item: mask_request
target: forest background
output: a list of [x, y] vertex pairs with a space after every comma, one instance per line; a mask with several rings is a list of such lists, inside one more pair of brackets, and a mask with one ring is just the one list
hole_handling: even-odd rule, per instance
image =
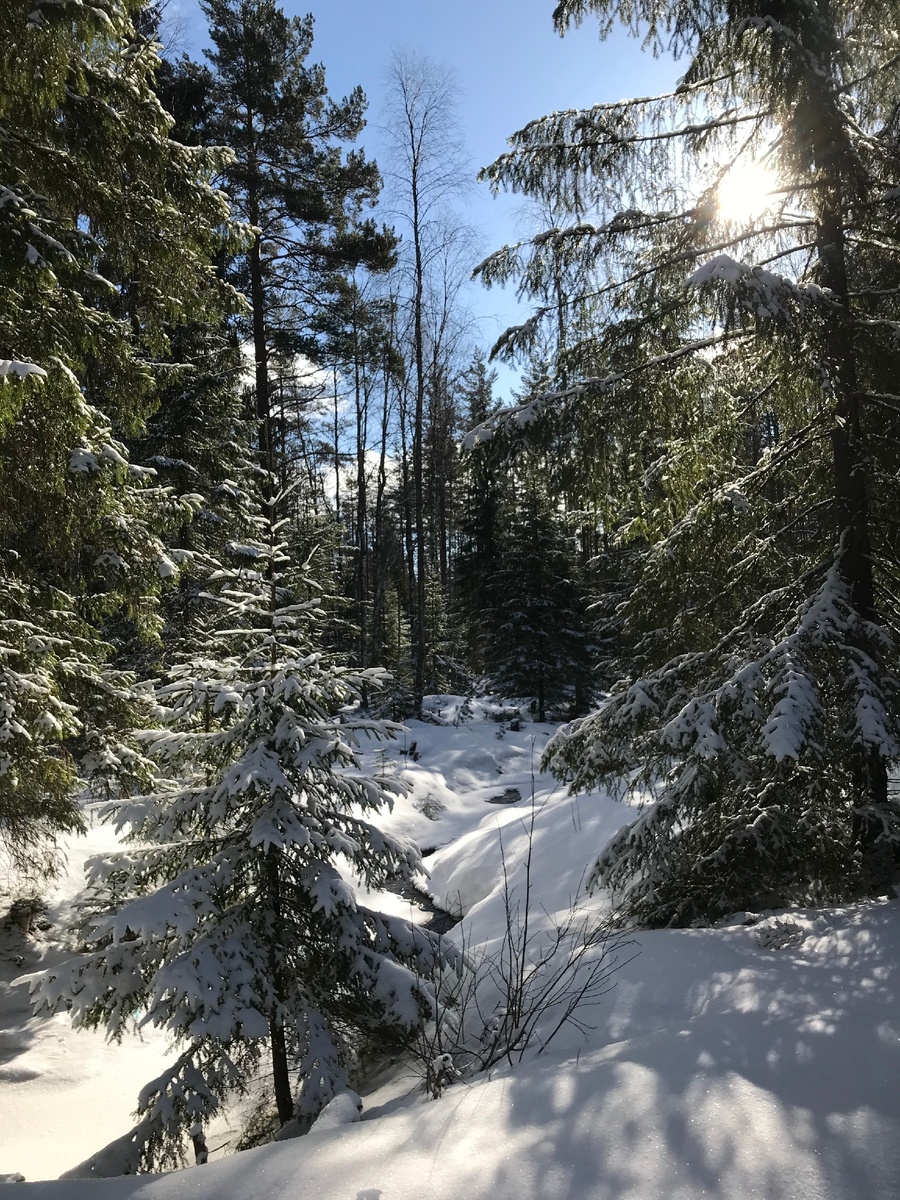
[[[278, 1123], [307, 1123], [345, 1080], [347, 1059], [369, 1037], [401, 1037], [432, 1013], [446, 946], [356, 903], [334, 862], [342, 854], [371, 885], [416, 873], [418, 851], [381, 835], [366, 814], [390, 801], [391, 781], [359, 773], [355, 742], [396, 732], [390, 721], [425, 714], [426, 695], [489, 690], [525, 701], [537, 719], [565, 720], [544, 761], [576, 789], [601, 784], [638, 797], [644, 807], [599, 853], [589, 884], [610, 889], [621, 921], [680, 926], [745, 909], [884, 893], [896, 881], [900, 824], [892, 769], [898, 757], [896, 374], [897, 50], [884, 7], [633, 5], [562, 0], [554, 14], [560, 33], [595, 15], [607, 34], [619, 19], [684, 59], [681, 81], [659, 97], [565, 108], [523, 125], [483, 177], [528, 199], [530, 230], [481, 260], [467, 210], [470, 182], [452, 79], [434, 62], [398, 49], [386, 78], [378, 165], [360, 148], [367, 103], [360, 88], [330, 94], [309, 17], [288, 17], [270, 0], [205, 0], [210, 57], [158, 59], [161, 9], [109, 1], [71, 12], [41, 0], [3, 15], [2, 398], [2, 546], [4, 577], [0, 798], [5, 851], [18, 872], [52, 871], [55, 837], [80, 825], [84, 795], [103, 796], [135, 851], [94, 866], [81, 959], [42, 984], [37, 1001], [117, 1032], [126, 1014], [144, 1006], [185, 1041], [185, 1053], [142, 1102], [149, 1156], [169, 1162], [191, 1117], [219, 1101], [268, 1054]], [[504, 406], [465, 296], [472, 269], [490, 287], [514, 287], [534, 313], [502, 333], [492, 353], [519, 363], [522, 377]], [[741, 160], [767, 182], [755, 207], [728, 208], [724, 185]]]

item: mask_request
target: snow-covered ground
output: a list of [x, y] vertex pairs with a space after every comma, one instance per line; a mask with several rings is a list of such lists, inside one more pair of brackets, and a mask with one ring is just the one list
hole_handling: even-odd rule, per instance
[[[14, 1185], [29, 1200], [435, 1200], [890, 1200], [900, 1193], [900, 905], [885, 901], [847, 908], [774, 915], [724, 928], [642, 933], [623, 954], [616, 987], [586, 1016], [593, 1030], [565, 1029], [542, 1055], [533, 1047], [522, 1063], [457, 1082], [437, 1102], [425, 1098], [411, 1077], [395, 1079], [364, 1099], [363, 1120], [169, 1175]], [[549, 728], [528, 723], [516, 732], [489, 720], [482, 704], [471, 722], [453, 725], [457, 701], [446, 697], [434, 702], [447, 726], [411, 723], [405, 741], [368, 760], [407, 777], [412, 789], [384, 822], [429, 849], [427, 888], [439, 905], [466, 915], [453, 934], [471, 948], [495, 946], [503, 928], [503, 871], [521, 896], [531, 825], [532, 927], [549, 927], [567, 908], [598, 849], [628, 815], [618, 804], [597, 795], [572, 798], [536, 769]], [[78, 860], [113, 843], [107, 830], [95, 828], [70, 851], [70, 871], [52, 899], [53, 926], [17, 966], [11, 958], [13, 934], [4, 941], [0, 1003], [0, 1172], [22, 1171], [30, 1180], [55, 1176], [127, 1129], [137, 1088], [157, 1071], [164, 1046], [154, 1037], [109, 1048], [98, 1035], [70, 1032], [63, 1018], [27, 1018], [27, 974], [60, 953], [55, 941], [77, 886]], [[602, 897], [585, 908], [602, 916]], [[400, 912], [407, 902], [393, 896], [387, 902]]]
[[111, 827], [93, 823], [85, 836], [70, 840], [66, 855], [66, 869], [48, 897], [50, 930], [25, 939], [17, 928], [0, 928], [0, 1174], [18, 1172], [28, 1179], [53, 1178], [129, 1128], [139, 1089], [159, 1072], [166, 1058], [167, 1040], [162, 1033], [148, 1029], [114, 1047], [107, 1044], [101, 1031], [74, 1031], [66, 1014], [32, 1017], [28, 989], [33, 973], [61, 961], [72, 953], [66, 930], [72, 916], [72, 903], [83, 886], [85, 859], [116, 849], [118, 841]]

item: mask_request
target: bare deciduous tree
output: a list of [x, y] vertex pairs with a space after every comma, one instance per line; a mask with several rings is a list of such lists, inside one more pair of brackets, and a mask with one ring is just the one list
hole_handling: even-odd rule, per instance
[[[456, 113], [458, 86], [451, 72], [427, 58], [405, 50], [396, 52], [390, 71], [384, 128], [389, 149], [384, 172], [397, 231], [402, 235], [400, 269], [403, 280], [411, 344], [411, 520], [415, 559], [414, 644], [416, 705], [419, 709], [426, 682], [427, 640], [426, 608], [428, 563], [426, 551], [424, 457], [427, 399], [435, 358], [441, 356], [442, 346], [429, 336], [429, 314], [453, 302], [469, 265], [456, 261], [457, 276], [448, 289], [446, 267], [453, 258], [446, 249], [463, 236], [461, 223], [451, 215], [450, 204], [471, 186], [473, 174], [464, 154]], [[447, 330], [446, 320], [437, 323], [441, 334]], [[434, 296], [442, 298], [435, 307]]]

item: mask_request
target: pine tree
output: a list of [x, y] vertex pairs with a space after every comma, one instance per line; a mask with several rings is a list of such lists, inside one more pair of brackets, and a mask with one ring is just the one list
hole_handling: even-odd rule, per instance
[[197, 498], [160, 487], [149, 471], [129, 464], [121, 438], [137, 433], [154, 405], [154, 360], [166, 351], [168, 330], [191, 315], [224, 311], [230, 301], [207, 266], [231, 229], [226, 201], [208, 183], [219, 156], [172, 142], [152, 85], [158, 58], [152, 45], [135, 35], [129, 15], [138, 5], [112, 0], [71, 11], [54, 3], [12, 1], [0, 12], [0, 162], [3, 180], [0, 212], [0, 528], [3, 580], [3, 755], [0, 764], [0, 832], [13, 858], [33, 866], [53, 828], [78, 827], [74, 790], [79, 773], [99, 773], [109, 786], [118, 772], [128, 788], [142, 772], [140, 757], [122, 744], [122, 732], [137, 715], [128, 677], [110, 675], [104, 666], [111, 649], [97, 633], [100, 623], [119, 613], [149, 635], [158, 628], [156, 605], [162, 581], [178, 572], [161, 536], [191, 516]]
[[[554, 13], [559, 31], [595, 12], [606, 34], [617, 16], [688, 58], [687, 72], [671, 96], [557, 113], [526, 126], [488, 173], [492, 180], [553, 200], [573, 215], [572, 223], [500, 252], [482, 268], [495, 281], [517, 274], [536, 295], [558, 263], [590, 259], [598, 270], [589, 289], [566, 303], [593, 314], [594, 328], [567, 350], [567, 383], [518, 411], [522, 423], [553, 407], [589, 433], [583, 452], [593, 464], [606, 528], [641, 550], [636, 586], [619, 606], [620, 632], [635, 648], [629, 674], [597, 713], [560, 734], [547, 753], [552, 767], [580, 788], [625, 779], [653, 801], [603, 852], [593, 879], [616, 890], [630, 914], [652, 924], [681, 923], [743, 908], [843, 897], [883, 887], [895, 875], [900, 813], [886, 780], [900, 749], [894, 584], [899, 563], [890, 512], [897, 504], [893, 323], [897, 316], [894, 196], [900, 170], [895, 123], [897, 90], [892, 43], [856, 35], [866, 28], [893, 28], [895, 12], [884, 5], [634, 3], [621, 10], [605, 0], [561, 0]], [[763, 215], [737, 223], [718, 207], [718, 185], [740, 158], [765, 159], [779, 175]], [[538, 320], [510, 333], [507, 346], [529, 342]]]
[[417, 850], [378, 831], [370, 815], [390, 802], [397, 782], [359, 773], [359, 740], [389, 734], [392, 728], [345, 714], [364, 687], [377, 687], [382, 675], [337, 669], [310, 648], [310, 630], [317, 620], [316, 604], [297, 600], [298, 579], [268, 513], [258, 520], [260, 538], [242, 570], [220, 572], [218, 600], [224, 619], [213, 622], [206, 645], [174, 669], [159, 695], [165, 729], [148, 732], [149, 752], [162, 769], [157, 792], [117, 803], [114, 818], [130, 844], [125, 853], [94, 865], [85, 955], [44, 977], [37, 1001], [51, 1009], [66, 1005], [79, 1025], [102, 1026], [119, 1038], [138, 1010], [144, 1023], [167, 1027], [185, 1050], [171, 1067], [142, 1091], [135, 1137], [144, 1143], [145, 1164], [175, 1163], [186, 1131], [243, 1088], [265, 1058], [271, 1065], [279, 1125], [304, 1133], [321, 1108], [345, 1086], [353, 1052], [366, 1042], [399, 1045], [429, 1011], [433, 1001], [429, 980], [440, 952], [434, 935], [359, 904], [337, 861], [343, 857], [366, 886], [375, 890], [422, 867]]
[[[376, 198], [380, 182], [376, 166], [359, 150], [343, 154], [342, 143], [354, 142], [364, 126], [365, 96], [359, 87], [339, 102], [328, 97], [323, 66], [306, 63], [313, 43], [313, 16], [288, 18], [273, 0], [203, 0], [212, 39], [208, 137], [233, 149], [234, 160], [222, 177], [236, 211], [258, 231], [246, 257], [234, 263], [233, 276], [253, 307], [249, 333], [254, 355], [256, 408], [261, 437], [271, 431], [269, 362], [274, 351], [319, 357], [313, 318], [336, 292], [342, 274], [361, 264], [380, 271], [391, 265], [395, 238], [362, 213]], [[267, 470], [274, 470], [276, 447], [260, 444], [261, 459]]]

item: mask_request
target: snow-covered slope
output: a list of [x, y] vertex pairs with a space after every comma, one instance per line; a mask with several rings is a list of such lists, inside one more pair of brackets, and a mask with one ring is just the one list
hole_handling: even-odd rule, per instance
[[85, 859], [115, 850], [118, 843], [112, 828], [93, 823], [85, 836], [71, 840], [67, 848], [65, 871], [47, 898], [49, 931], [34, 938], [23, 938], [18, 928], [0, 928], [0, 1174], [17, 1172], [29, 1179], [55, 1177], [129, 1128], [139, 1088], [159, 1074], [166, 1057], [166, 1037], [160, 1031], [146, 1030], [114, 1047], [107, 1043], [101, 1031], [73, 1031], [66, 1015], [32, 1017], [28, 988], [34, 972], [50, 967], [70, 954], [65, 935], [75, 898], [83, 886]]
[[[593, 1031], [564, 1030], [544, 1055], [531, 1050], [523, 1063], [453, 1084], [439, 1101], [429, 1101], [407, 1080], [365, 1097], [364, 1120], [166, 1176], [16, 1185], [24, 1200], [291, 1200], [533, 1200], [894, 1200], [900, 1189], [900, 905], [884, 901], [840, 910], [798, 912], [725, 928], [641, 933], [614, 990], [588, 1015]], [[403, 766], [416, 786], [388, 820], [439, 851], [430, 857], [429, 891], [468, 914], [456, 932], [470, 947], [495, 942], [502, 925], [501, 858], [514, 887], [522, 883], [531, 815], [531, 736], [540, 748], [547, 730], [532, 725], [497, 738], [497, 725], [479, 720], [459, 727], [410, 726], [420, 759]], [[546, 923], [567, 904], [587, 863], [627, 814], [602, 796], [570, 798], [540, 775], [536, 778], [532, 870], [535, 921]], [[0, 1170], [24, 1170], [27, 1154], [67, 1147], [61, 1166], [70, 1166], [127, 1126], [97, 1119], [94, 1141], [66, 1121], [68, 1084], [51, 1078], [4, 1082], [0, 1094]], [[54, 1027], [82, 1068], [115, 1078], [127, 1048], [96, 1056], [96, 1044]], [[29, 1087], [39, 1086], [31, 1121], [17, 1122], [16, 1144], [10, 1142], [8, 1118]], [[520, 790], [522, 802], [488, 804], [510, 788]], [[29, 1061], [25, 1049], [3, 1065], [13, 1071]]]

